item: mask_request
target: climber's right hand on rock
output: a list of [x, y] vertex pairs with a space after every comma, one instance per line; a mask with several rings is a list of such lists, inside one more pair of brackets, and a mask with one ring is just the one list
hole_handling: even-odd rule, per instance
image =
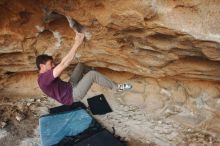
[[80, 46], [82, 43], [84, 39], [84, 34], [82, 33], [78, 33], [80, 32], [75, 31], [76, 34], [75, 39], [75, 45]]

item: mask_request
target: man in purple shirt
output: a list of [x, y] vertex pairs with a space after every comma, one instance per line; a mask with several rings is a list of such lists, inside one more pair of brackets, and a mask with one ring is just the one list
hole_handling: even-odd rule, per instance
[[87, 92], [90, 88], [93, 83], [95, 82], [102, 86], [109, 88], [113, 90], [118, 91], [128, 90], [132, 88], [133, 87], [129, 84], [118, 84], [110, 80], [106, 77], [98, 72], [91, 69], [91, 68], [80, 63], [76, 66], [72, 74], [71, 75], [69, 82], [62, 81], [59, 77], [64, 70], [65, 69], [69, 66], [71, 62], [74, 58], [78, 47], [82, 44], [84, 38], [84, 34], [79, 32], [75, 31], [76, 34], [75, 39], [75, 43], [67, 54], [61, 61], [57, 66], [55, 66], [53, 60], [52, 56], [47, 56], [49, 55], [44, 54], [37, 56], [36, 60], [36, 64], [39, 70], [38, 83], [41, 90], [48, 96], [56, 100], [62, 104], [69, 105], [70, 105], [75, 101], [79, 101], [85, 96]]

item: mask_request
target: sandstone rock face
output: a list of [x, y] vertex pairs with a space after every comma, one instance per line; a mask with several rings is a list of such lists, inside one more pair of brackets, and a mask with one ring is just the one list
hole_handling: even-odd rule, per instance
[[[85, 43], [79, 50], [77, 56], [80, 61], [87, 63], [93, 66], [104, 67], [119, 71], [125, 71], [144, 76], [151, 77], [165, 77], [169, 76], [189, 79], [189, 78], [220, 81], [220, 67], [219, 63], [220, 57], [219, 45], [220, 39], [220, 21], [219, 17], [220, 7], [220, 3], [214, 0], [206, 1], [200, 1], [194, 0], [189, 2], [168, 0], [136, 1], [130, 0], [125, 2], [121, 0], [101, 1], [91, 1], [87, 0], [81, 1], [69, 1], [65, 2], [53, 1], [24, 1], [20, 0], [15, 2], [11, 1], [1, 1], [1, 7], [0, 24], [1, 28], [0, 33], [0, 43], [1, 47], [0, 52], [1, 56], [0, 61], [1, 69], [0, 73], [3, 75], [8, 72], [15, 72], [32, 71], [36, 70], [34, 63], [36, 55], [46, 53], [54, 55], [58, 62], [70, 48], [73, 43], [74, 33], [69, 27], [68, 23], [65, 16], [70, 16], [85, 26], [90, 35], [90, 40]], [[62, 15], [59, 19], [48, 19], [44, 16], [52, 11]]]
[[[190, 127], [204, 127], [208, 130], [219, 132], [219, 127], [220, 89], [220, 1], [216, 0], [193, 0], [189, 1], [179, 0], [105, 0], [66, 0], [68, 1], [32, 0], [27, 1], [23, 0], [1, 0], [0, 6], [0, 96], [38, 96], [42, 94], [37, 85], [37, 69], [35, 65], [35, 59], [37, 55], [44, 53], [54, 56], [55, 61], [59, 62], [63, 56], [67, 53], [74, 41], [74, 32], [69, 26], [66, 15], [76, 20], [85, 27], [86, 35], [86, 40], [78, 50], [75, 59], [72, 64], [76, 64], [79, 61], [91, 66], [102, 68], [107, 68], [118, 72], [112, 72], [113, 76], [109, 75], [116, 81], [120, 82], [125, 78], [142, 78], [132, 83], [134, 87], [132, 92], [122, 95], [122, 100], [123, 104], [141, 107], [148, 111], [157, 113], [158, 115], [162, 114], [168, 117], [172, 116], [173, 119]], [[59, 14], [59, 17], [48, 17], [52, 13]]]

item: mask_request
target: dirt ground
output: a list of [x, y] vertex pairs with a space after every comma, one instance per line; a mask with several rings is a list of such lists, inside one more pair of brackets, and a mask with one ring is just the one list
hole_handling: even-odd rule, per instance
[[[29, 107], [22, 104], [16, 104], [16, 101], [13, 101], [13, 99], [11, 99], [4, 97], [6, 98], [2, 98], [0, 104], [0, 121], [6, 123], [6, 125], [4, 128], [9, 134], [1, 139], [0, 140], [1, 145], [4, 146], [14, 146], [19, 144], [20, 140], [26, 137], [30, 137], [33, 136], [33, 131], [37, 126], [38, 122], [38, 118], [35, 116], [34, 115], [33, 111], [31, 111]], [[19, 121], [15, 118], [17, 117], [18, 119], [21, 118], [21, 121]]]

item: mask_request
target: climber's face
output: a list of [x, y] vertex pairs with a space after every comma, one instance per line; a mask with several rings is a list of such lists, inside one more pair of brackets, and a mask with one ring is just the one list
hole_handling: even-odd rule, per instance
[[50, 69], [54, 68], [55, 64], [54, 66], [53, 60], [48, 60], [45, 65], [47, 69], [48, 70], [52, 70]]
[[41, 70], [43, 70], [43, 72], [45, 72], [54, 68], [55, 66], [53, 60], [49, 60], [44, 64], [40, 64]]

